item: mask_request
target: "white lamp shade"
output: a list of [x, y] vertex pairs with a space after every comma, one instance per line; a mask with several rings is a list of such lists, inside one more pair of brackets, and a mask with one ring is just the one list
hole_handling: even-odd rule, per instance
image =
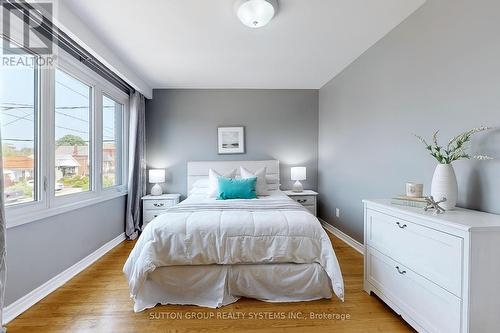
[[164, 183], [165, 181], [165, 169], [150, 169], [149, 172], [149, 183]]
[[262, 27], [266, 25], [271, 21], [275, 14], [277, 9], [277, 0], [239, 0], [236, 4], [236, 13], [241, 22], [245, 25], [252, 28], [257, 28]]
[[306, 180], [306, 167], [292, 167], [291, 170], [291, 180]]

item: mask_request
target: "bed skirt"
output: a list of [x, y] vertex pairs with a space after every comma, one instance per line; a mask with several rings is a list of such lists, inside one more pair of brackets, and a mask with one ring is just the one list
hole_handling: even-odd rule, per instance
[[253, 298], [269, 302], [286, 302], [307, 301], [332, 297], [332, 291], [330, 278], [318, 263], [306, 264], [280, 263], [282, 264], [256, 264], [222, 265], [172, 266], [158, 268], [149, 274], [147, 279], [135, 298], [134, 311], [138, 312], [155, 306], [159, 304], [171, 304], [194, 305], [212, 308], [216, 308], [235, 302], [241, 297]]

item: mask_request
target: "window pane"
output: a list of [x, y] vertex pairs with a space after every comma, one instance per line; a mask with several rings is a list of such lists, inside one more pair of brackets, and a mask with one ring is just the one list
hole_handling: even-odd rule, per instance
[[122, 184], [122, 143], [123, 137], [122, 133], [123, 127], [123, 105], [114, 101], [106, 96], [103, 96], [103, 121], [102, 166], [102, 179], [103, 187], [106, 188]]
[[3, 162], [3, 173], [5, 188], [4, 197], [6, 205], [12, 205], [36, 200], [37, 196], [37, 140], [36, 129], [38, 112], [37, 107], [38, 71], [34, 65], [35, 56], [24, 54], [19, 55], [5, 54], [0, 45], [0, 54], [3, 59], [9, 59], [8, 63], [3, 60], [0, 69], [0, 116], [1, 126]]
[[91, 102], [92, 98], [91, 87], [60, 70], [56, 70], [55, 79], [55, 195], [59, 196], [91, 190], [91, 159], [92, 153], [91, 149], [92, 145], [91, 138]]

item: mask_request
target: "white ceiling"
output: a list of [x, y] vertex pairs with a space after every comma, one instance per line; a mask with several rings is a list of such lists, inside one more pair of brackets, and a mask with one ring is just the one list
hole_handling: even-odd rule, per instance
[[280, 0], [278, 13], [268, 26], [258, 29], [249, 29], [239, 22], [233, 11], [233, 0], [64, 0], [71, 10], [113, 50], [129, 66], [154, 88], [221, 88], [318, 89], [336, 75], [423, 4], [424, 0]]

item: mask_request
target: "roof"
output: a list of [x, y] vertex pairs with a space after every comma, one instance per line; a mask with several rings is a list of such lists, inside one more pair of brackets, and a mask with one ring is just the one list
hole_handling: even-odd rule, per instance
[[89, 146], [80, 146], [74, 145], [76, 146], [60, 146], [56, 147], [56, 152], [55, 150], [56, 155], [81, 155], [88, 156], [89, 154]]
[[32, 157], [26, 156], [4, 156], [3, 159], [3, 167], [7, 169], [33, 169], [34, 167], [34, 161]]
[[81, 165], [70, 155], [58, 155], [56, 156], [55, 165], [57, 167], [78, 167]]
[[[56, 147], [56, 152], [55, 150], [56, 155], [70, 155], [74, 156], [77, 155], [84, 156], [88, 156], [89, 154], [89, 146], [69, 146], [65, 145], [67, 146], [60, 146]], [[116, 144], [114, 143], [104, 143], [103, 146], [103, 150], [115, 150], [116, 148]]]

